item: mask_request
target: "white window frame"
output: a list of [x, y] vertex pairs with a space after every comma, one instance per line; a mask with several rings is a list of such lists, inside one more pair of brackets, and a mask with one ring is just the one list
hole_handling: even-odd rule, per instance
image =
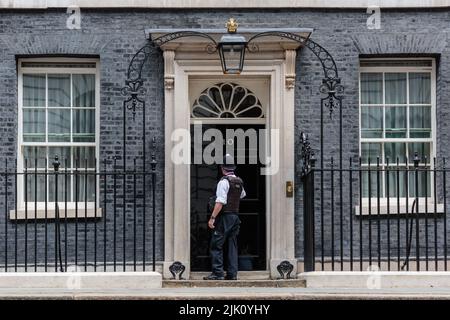
[[[68, 146], [72, 147], [83, 146], [95, 147], [96, 167], [98, 171], [99, 165], [99, 147], [100, 115], [100, 64], [98, 59], [86, 58], [24, 58], [18, 60], [18, 132], [17, 155], [17, 172], [24, 172], [23, 157], [24, 146]], [[23, 142], [23, 74], [33, 74], [31, 73], [60, 74], [95, 74], [95, 142]], [[99, 209], [99, 192], [100, 188], [99, 183], [99, 177], [97, 176], [97, 186], [96, 190], [97, 198], [97, 203], [91, 202], [87, 202], [87, 210], [85, 210], [85, 201], [78, 201], [78, 218], [85, 218], [85, 212], [87, 217], [101, 217], [101, 209]], [[24, 180], [23, 175], [19, 175], [17, 181], [18, 198], [17, 209], [17, 215], [14, 209], [10, 211], [10, 219], [25, 219]], [[22, 62], [45, 63], [95, 63], [96, 68], [74, 68], [52, 67], [22, 67]], [[45, 215], [45, 202], [36, 202], [37, 212], [35, 212], [35, 201], [29, 201], [27, 208], [27, 218], [32, 219], [36, 217], [42, 219]], [[76, 216], [74, 209], [76, 205], [75, 201], [67, 201], [67, 214], [65, 211], [65, 201], [58, 201], [59, 205], [60, 216], [65, 217], [72, 218]], [[55, 215], [55, 208], [54, 202], [47, 202], [47, 218], [52, 219]], [[35, 169], [29, 169], [29, 175], [33, 175]], [[84, 172], [84, 167], [80, 163], [80, 171]], [[72, 162], [72, 167], [76, 166]], [[60, 170], [63, 174], [64, 169]]]
[[[431, 66], [415, 67], [408, 66], [386, 67], [381, 66], [359, 67], [358, 78], [358, 102], [359, 124], [359, 155], [361, 158], [362, 152], [362, 143], [372, 142], [373, 143], [400, 142], [404, 143], [425, 142], [430, 143], [430, 159], [426, 159], [431, 170], [434, 168], [433, 159], [436, 155], [436, 63], [434, 58], [370, 58], [368, 59], [361, 59], [361, 61], [368, 60], [372, 61], [395, 60], [405, 61], [406, 60], [426, 60], [431, 62]], [[362, 125], [361, 112], [363, 104], [361, 102], [361, 73], [383, 73], [383, 103], [379, 105], [383, 110], [383, 136], [385, 133], [385, 102], [384, 73], [394, 73], [397, 72], [401, 73], [426, 72], [430, 72], [431, 86], [431, 138], [362, 138]], [[400, 197], [400, 208], [397, 208], [397, 197], [390, 197], [388, 200], [385, 193], [385, 173], [380, 177], [383, 196], [380, 196], [380, 214], [387, 214], [387, 204], [389, 204], [391, 214], [410, 212], [415, 197], [409, 196], [407, 209], [406, 197]], [[428, 197], [419, 197], [419, 211], [424, 213], [425, 201], [427, 201], [429, 213], [434, 213], [433, 183], [432, 182]], [[369, 214], [369, 197], [362, 197], [362, 214], [365, 215]], [[370, 197], [371, 209], [371, 214], [375, 216], [378, 212], [377, 201], [377, 197]], [[407, 132], [409, 132], [409, 99], [409, 82], [407, 82]], [[384, 148], [382, 148], [382, 153], [380, 157], [380, 168], [386, 167], [384, 156]], [[437, 204], [437, 212], [443, 212], [443, 204]], [[359, 206], [355, 206], [355, 212], [358, 216], [360, 212]], [[412, 159], [408, 159], [408, 168], [413, 165]], [[432, 171], [430, 177], [430, 182], [434, 178]], [[362, 167], [368, 168], [368, 164], [361, 164]], [[376, 163], [371, 163], [371, 167], [376, 167]], [[389, 164], [395, 166], [395, 160]], [[426, 166], [421, 161], [421, 166]]]

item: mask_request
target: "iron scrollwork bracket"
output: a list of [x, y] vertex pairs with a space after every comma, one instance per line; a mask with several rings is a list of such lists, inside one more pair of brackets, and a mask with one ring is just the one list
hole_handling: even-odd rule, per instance
[[135, 80], [126, 80], [126, 86], [122, 88], [121, 92], [123, 96], [127, 96], [129, 98], [124, 101], [124, 107], [132, 112], [133, 118], [133, 122], [135, 119], [136, 111], [139, 105], [143, 106], [143, 100], [138, 97], [146, 92], [143, 86], [143, 79], [140, 78]]
[[122, 95], [128, 97], [124, 102], [124, 107], [132, 112], [134, 121], [138, 106], [145, 106], [143, 99], [139, 98], [139, 95], [145, 94], [145, 90], [143, 86], [144, 82], [144, 78], [142, 76], [143, 69], [146, 62], [149, 61], [152, 50], [156, 47], [160, 47], [166, 43], [179, 38], [188, 37], [200, 37], [208, 39], [211, 42], [206, 45], [206, 51], [211, 54], [217, 51], [217, 42], [209, 35], [204, 33], [193, 31], [181, 31], [167, 34], [148, 42], [140, 49], [136, 53], [133, 57], [129, 65], [127, 75], [127, 79], [124, 86], [121, 91]]
[[306, 176], [311, 169], [315, 167], [315, 164], [316, 160], [314, 156], [314, 151], [312, 150], [310, 142], [308, 136], [304, 133], [302, 131], [301, 136], [301, 152], [302, 164], [301, 175], [302, 177]]
[[182, 274], [183, 274], [186, 268], [180, 261], [175, 261], [170, 267], [169, 265], [169, 270], [173, 277], [172, 278], [172, 279], [177, 280], [183, 280]]
[[342, 107], [342, 95], [344, 91], [344, 87], [341, 84], [340, 78], [326, 78], [322, 80], [322, 84], [319, 91], [326, 96], [322, 99], [322, 103], [328, 108], [330, 117], [331, 118], [334, 110]]
[[[341, 106], [342, 94], [344, 90], [339, 77], [336, 64], [330, 53], [324, 48], [309, 38], [294, 33], [283, 31], [267, 31], [256, 34], [247, 41], [246, 49], [250, 52], [254, 52], [260, 50], [254, 40], [263, 37], [276, 36], [297, 42], [306, 47], [318, 58], [323, 68], [324, 76], [320, 90], [321, 93], [326, 94], [322, 101], [329, 110], [331, 116], [333, 110]], [[214, 38], [208, 34], [197, 31], [185, 31], [187, 30], [165, 34], [149, 42], [136, 53], [131, 62], [128, 69], [128, 77], [126, 82], [126, 86], [121, 90], [124, 95], [132, 95], [127, 101], [131, 103], [128, 109], [132, 110], [134, 116], [138, 102], [143, 102], [138, 98], [138, 94], [143, 85], [142, 72], [145, 62], [149, 60], [150, 53], [153, 47], [160, 47], [165, 44], [176, 39], [187, 37], [197, 37], [206, 38], [209, 42], [206, 47], [206, 51], [211, 54], [217, 51], [219, 45]]]
[[285, 260], [284, 259], [277, 267], [277, 271], [279, 272], [280, 276], [279, 280], [280, 279], [291, 279], [291, 274], [293, 271], [294, 267], [289, 261]]
[[324, 73], [324, 77], [321, 85], [319, 89], [320, 93], [325, 95], [320, 102], [328, 108], [331, 119], [334, 110], [342, 107], [342, 95], [344, 91], [344, 87], [341, 83], [341, 79], [339, 78], [338, 71], [335, 61], [331, 54], [324, 48], [320, 45], [310, 39], [308, 39], [304, 45], [319, 59]]
[[261, 37], [276, 36], [288, 39], [299, 43], [309, 49], [319, 60], [322, 66], [324, 76], [319, 92], [326, 95], [322, 100], [322, 103], [328, 108], [331, 118], [334, 109], [342, 107], [342, 95], [344, 91], [344, 88], [339, 77], [336, 64], [331, 54], [323, 47], [309, 38], [304, 37], [293, 33], [280, 31], [267, 31], [255, 35], [248, 40], [247, 49], [250, 52], [255, 52], [259, 50], [258, 45], [253, 40]]
[[133, 120], [135, 120], [136, 111], [139, 105], [140, 106], [144, 107], [144, 100], [138, 96], [145, 94], [144, 81], [142, 77], [142, 73], [145, 62], [149, 60], [150, 54], [152, 49], [151, 47], [151, 43], [148, 43], [135, 53], [129, 65], [127, 74], [127, 78], [125, 82], [125, 86], [121, 90], [121, 94], [126, 97], [123, 103], [125, 108], [131, 111], [133, 116]]

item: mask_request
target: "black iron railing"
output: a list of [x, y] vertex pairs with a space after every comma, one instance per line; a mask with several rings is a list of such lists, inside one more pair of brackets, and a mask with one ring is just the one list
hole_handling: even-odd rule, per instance
[[376, 269], [390, 271], [398, 270], [431, 271], [447, 271], [448, 260], [447, 229], [447, 180], [450, 172], [445, 165], [445, 159], [432, 161], [422, 160], [416, 154], [410, 163], [407, 158], [397, 159], [393, 162], [387, 159], [383, 162], [379, 159], [360, 159], [356, 161], [348, 160], [347, 164], [336, 164], [333, 158], [324, 162], [324, 168], [316, 168], [314, 158], [304, 160], [302, 178], [303, 186], [304, 236], [304, 253], [305, 271], [363, 271]]
[[156, 161], [152, 158], [149, 171], [139, 170], [135, 163], [129, 170], [119, 167], [115, 159], [111, 161], [104, 160], [101, 164], [100, 168], [88, 168], [87, 161], [74, 160], [75, 167], [69, 168], [65, 159], [60, 161], [56, 156], [52, 164], [39, 169], [37, 159], [24, 161], [24, 169], [19, 171], [6, 163], [0, 174], [0, 214], [4, 214], [0, 222], [0, 239], [4, 250], [0, 254], [0, 272], [22, 272], [107, 271], [138, 271], [155, 270], [157, 257], [156, 247]]

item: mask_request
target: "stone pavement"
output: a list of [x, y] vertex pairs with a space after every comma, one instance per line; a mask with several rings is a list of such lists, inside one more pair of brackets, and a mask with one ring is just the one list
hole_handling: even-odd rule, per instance
[[332, 299], [336, 300], [347, 299], [357, 300], [374, 299], [387, 299], [391, 300], [414, 299], [431, 299], [435, 300], [450, 299], [450, 288], [405, 289], [401, 288], [389, 289], [357, 289], [335, 288], [331, 289], [295, 288], [235, 288], [231, 287], [213, 288], [171, 288], [136, 290], [110, 290], [106, 291], [84, 290], [74, 290], [70, 291], [66, 290], [46, 289], [0, 289], [0, 299], [53, 299], [76, 300], [120, 299], [133, 300], [210, 300], [249, 300], [253, 299], [264, 300], [311, 300]]

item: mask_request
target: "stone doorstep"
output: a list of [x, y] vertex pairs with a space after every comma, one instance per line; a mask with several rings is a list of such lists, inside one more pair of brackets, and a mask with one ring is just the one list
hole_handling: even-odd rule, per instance
[[19, 272], [17, 273], [0, 273], [0, 289], [47, 289], [70, 290], [121, 290], [133, 288], [138, 290], [145, 289], [157, 289], [162, 287], [162, 277], [160, 273], [154, 272], [74, 272], [60, 273], [50, 272], [46, 273], [40, 272]]
[[180, 288], [213, 287], [255, 287], [278, 288], [306, 288], [306, 281], [302, 279], [280, 280], [238, 280], [240, 279], [232, 281], [228, 280], [215, 281], [205, 280], [163, 280], [162, 285], [163, 288]]
[[[238, 280], [270, 280], [270, 272], [268, 271], [239, 271], [238, 274]], [[203, 277], [208, 275], [211, 273], [209, 272], [191, 272], [190, 275], [190, 280], [203, 280]]]
[[333, 272], [325, 271], [318, 271], [316, 272], [305, 272], [298, 275], [299, 279], [305, 280], [307, 284], [307, 288], [341, 288], [368, 289], [386, 289], [403, 288], [408, 289], [441, 288], [450, 289], [450, 272], [426, 271], [406, 271], [402, 272], [390, 271], [376, 271], [372, 272], [366, 271], [362, 272], [354, 271], [337, 271]]

